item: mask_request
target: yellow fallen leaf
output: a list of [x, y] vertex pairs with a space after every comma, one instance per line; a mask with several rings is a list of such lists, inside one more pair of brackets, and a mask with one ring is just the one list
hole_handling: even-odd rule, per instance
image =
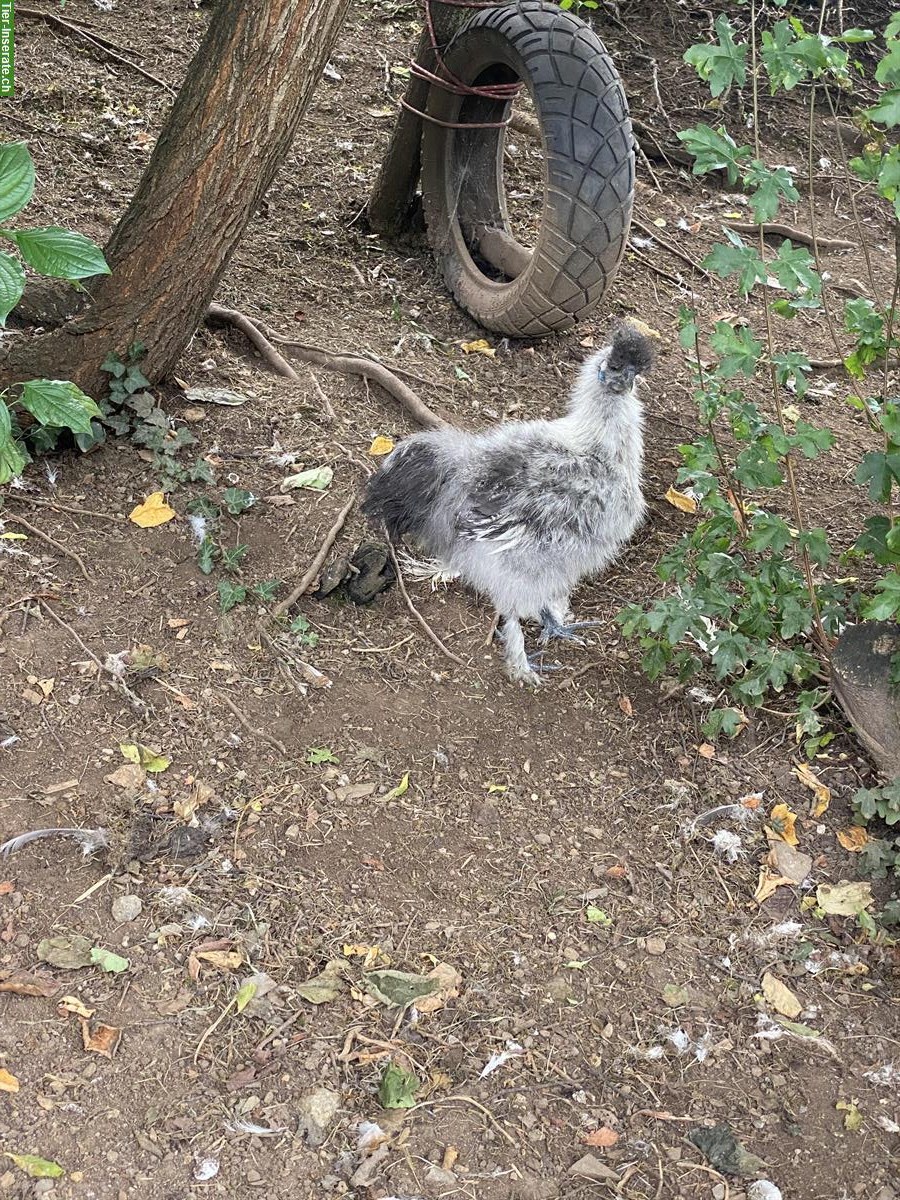
[[171, 759], [162, 755], [159, 751], [141, 744], [120, 744], [120, 752], [127, 762], [140, 766], [149, 773], [159, 773], [165, 771], [171, 765]]
[[461, 343], [461, 348], [465, 354], [469, 354], [476, 353], [491, 357], [496, 356], [496, 350], [490, 346], [488, 342], [484, 339], [478, 339], [473, 341]]
[[858, 1107], [856, 1099], [852, 1099], [849, 1101], [838, 1101], [835, 1105], [836, 1110], [845, 1114], [844, 1119], [844, 1127], [851, 1132], [857, 1132], [861, 1129], [863, 1121], [863, 1117]]
[[5, 532], [0, 535], [0, 540], [18, 541], [23, 540], [27, 540], [27, 535], [19, 532]]
[[796, 1018], [802, 1012], [802, 1005], [794, 993], [784, 984], [771, 973], [767, 972], [762, 976], [762, 993], [768, 1004], [782, 1015], [790, 1019]]
[[661, 336], [660, 332], [650, 326], [640, 319], [633, 317], [629, 317], [627, 323], [645, 337], [661, 340]]
[[380, 961], [384, 963], [390, 961], [383, 953], [379, 945], [355, 944], [344, 944], [343, 953], [345, 957], [361, 957], [363, 969], [369, 969]]
[[815, 818], [819, 817], [825, 813], [829, 807], [831, 796], [830, 788], [824, 784], [820, 780], [811, 769], [807, 763], [803, 763], [793, 768], [793, 773], [803, 785], [814, 792], [815, 798], [810, 811], [810, 815]]
[[59, 1015], [64, 1016], [68, 1014], [75, 1015], [84, 1019], [89, 1019], [93, 1014], [95, 1010], [87, 1007], [77, 996], [67, 995], [62, 997], [59, 1003], [58, 1008]]
[[394, 441], [389, 437], [378, 435], [372, 442], [368, 452], [370, 456], [378, 457], [389, 454], [394, 449]]
[[175, 511], [166, 503], [164, 492], [155, 492], [148, 496], [143, 503], [136, 506], [129, 515], [129, 520], [142, 528], [151, 528], [164, 524], [173, 519], [176, 515]]
[[196, 952], [198, 958], [221, 970], [234, 970], [239, 968], [244, 961], [243, 954], [239, 951], [210, 950]]
[[823, 911], [831, 915], [850, 916], [857, 916], [871, 906], [874, 900], [870, 883], [842, 881], [835, 885], [821, 884], [816, 888], [816, 902]]
[[715, 757], [715, 748], [713, 745], [703, 742], [698, 748], [698, 755], [706, 759], [711, 759]]
[[800, 418], [801, 414], [799, 409], [796, 405], [790, 404], [783, 407], [782, 412], [785, 419], [795, 424]]
[[19, 1080], [7, 1070], [0, 1068], [0, 1092], [17, 1093], [20, 1088]]
[[408, 791], [410, 775], [407, 771], [398, 784], [384, 795], [383, 799], [386, 801], [402, 797]]
[[696, 513], [698, 508], [697, 501], [691, 496], [676, 489], [671, 485], [665, 494], [665, 500], [671, 505], [681, 511], [687, 513]]
[[837, 839], [843, 848], [852, 853], [861, 852], [866, 845], [869, 839], [866, 829], [860, 826], [855, 825], [843, 830], [837, 832]]
[[781, 840], [792, 846], [797, 846], [799, 842], [795, 828], [797, 816], [784, 802], [774, 806], [770, 814], [771, 825], [766, 825], [766, 833], [770, 838]]
[[776, 892], [780, 886], [793, 886], [795, 881], [785, 876], [772, 871], [767, 866], [763, 866], [760, 871], [758, 884], [754, 894], [754, 901], [760, 906]]

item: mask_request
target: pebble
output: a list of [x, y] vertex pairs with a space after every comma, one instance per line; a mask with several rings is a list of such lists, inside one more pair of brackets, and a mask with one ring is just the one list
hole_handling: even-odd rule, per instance
[[645, 949], [648, 954], [656, 956], [660, 956], [665, 954], [667, 949], [667, 944], [663, 939], [656, 937], [648, 937], [645, 941]]
[[549, 834], [543, 833], [539, 833], [535, 835], [535, 842], [540, 845], [545, 846], [550, 846], [552, 840]]
[[141, 914], [143, 906], [140, 898], [133, 894], [125, 894], [117, 897], [112, 903], [111, 910], [113, 919], [119, 923], [129, 922], [133, 921]]
[[783, 1200], [782, 1191], [773, 1183], [765, 1179], [755, 1181], [749, 1185], [747, 1192], [747, 1200]]

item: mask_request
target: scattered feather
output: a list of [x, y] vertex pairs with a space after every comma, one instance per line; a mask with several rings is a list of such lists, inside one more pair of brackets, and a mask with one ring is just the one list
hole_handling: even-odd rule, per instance
[[728, 863], [733, 864], [746, 855], [746, 850], [739, 835], [729, 830], [721, 829], [714, 832], [711, 842], [715, 851], [726, 859]]
[[480, 1074], [479, 1078], [485, 1078], [491, 1074], [511, 1059], [523, 1056], [525, 1052], [522, 1046], [515, 1042], [507, 1040], [505, 1049], [492, 1055]]
[[0, 857], [6, 857], [32, 842], [53, 837], [69, 838], [78, 842], [82, 848], [82, 853], [86, 857], [109, 845], [108, 832], [103, 828], [89, 829], [59, 827], [42, 829], [28, 832], [17, 836], [0, 845]]
[[220, 1166], [219, 1160], [213, 1157], [205, 1157], [197, 1162], [194, 1173], [194, 1179], [199, 1182], [209, 1181], [217, 1176], [219, 1172]]
[[263, 1126], [244, 1119], [236, 1119], [225, 1122], [225, 1129], [229, 1132], [251, 1136], [266, 1137], [276, 1137], [288, 1132], [287, 1128], [282, 1126], [272, 1127]]

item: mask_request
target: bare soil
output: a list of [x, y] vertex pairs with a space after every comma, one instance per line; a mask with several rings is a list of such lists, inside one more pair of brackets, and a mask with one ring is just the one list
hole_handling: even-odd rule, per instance
[[[900, 1028], [895, 951], [867, 943], [847, 918], [816, 919], [802, 889], [783, 887], [760, 908], [752, 899], [768, 844], [760, 818], [740, 828], [745, 856], [730, 864], [709, 843], [718, 823], [683, 836], [695, 815], [755, 792], [796, 809], [802, 850], [814, 858], [810, 884], [854, 878], [854, 860], [835, 840], [869, 767], [843, 729], [815, 768], [834, 792], [830, 810], [815, 821], [791, 766], [798, 759], [790, 718], [759, 715], [734, 742], [708, 748], [699, 729], [705, 708], [680, 688], [648, 684], [613, 618], [622, 604], [657, 593], [656, 561], [692, 520], [663, 501], [696, 422], [674, 320], [691, 293], [706, 320], [741, 307], [731, 286], [692, 270], [741, 201], [658, 161], [639, 170], [637, 238], [597, 319], [567, 336], [465, 356], [460, 344], [484, 335], [451, 303], [425, 249], [395, 250], [366, 229], [364, 207], [393, 118], [418, 15], [411, 4], [356, 4], [302, 134], [225, 276], [218, 299], [310, 343], [381, 355], [444, 417], [466, 425], [559, 412], [577, 364], [617, 315], [637, 316], [661, 334], [659, 361], [647, 392], [649, 520], [617, 567], [578, 596], [578, 614], [602, 621], [585, 646], [562, 653], [563, 672], [535, 695], [507, 683], [488, 639], [492, 613], [464, 590], [410, 585], [418, 608], [466, 667], [460, 670], [425, 638], [394, 587], [369, 606], [305, 597], [298, 606], [311, 628], [296, 653], [332, 682], [303, 690], [302, 668], [276, 658], [257, 630], [267, 606], [254, 599], [221, 614], [213, 576], [202, 575], [186, 510], [190, 499], [240, 485], [259, 499], [247, 513], [222, 523], [225, 545], [248, 544], [242, 582], [299, 579], [345, 501], [363, 487], [371, 439], [413, 430], [391, 399], [358, 380], [317, 373], [337, 420], [331, 422], [316, 386], [275, 380], [236, 334], [200, 329], [178, 372], [185, 385], [222, 385], [246, 395], [243, 407], [197, 406], [174, 383], [158, 392], [176, 423], [192, 429], [218, 483], [175, 488], [176, 521], [143, 531], [126, 517], [158, 484], [141, 448], [123, 439], [86, 456], [66, 451], [29, 469], [23, 489], [5, 489], [0, 569], [0, 838], [47, 826], [105, 827], [112, 845], [86, 858], [71, 840], [36, 841], [0, 864], [0, 982], [40, 973], [51, 997], [0, 990], [0, 1065], [20, 1082], [18, 1092], [0, 1091], [0, 1149], [59, 1161], [66, 1175], [36, 1184], [10, 1160], [0, 1164], [0, 1194], [87, 1200], [137, 1196], [381, 1197], [743, 1199], [747, 1181], [719, 1175], [685, 1137], [698, 1126], [726, 1123], [790, 1200], [897, 1197]], [[62, 223], [104, 240], [133, 190], [170, 102], [167, 91], [56, 26], [19, 16], [17, 100], [4, 106], [7, 135], [27, 138], [39, 170], [29, 224]], [[704, 96], [680, 54], [707, 29], [707, 9], [625, 4], [597, 19], [640, 119], [670, 145], [675, 131], [706, 117]], [[848, 546], [865, 505], [852, 474], [870, 436], [845, 403], [847, 384], [837, 372], [818, 373], [806, 406], [839, 436], [835, 449], [801, 474], [806, 517]], [[184, 0], [100, 10], [91, 0], [72, 0], [54, 13], [97, 32], [177, 89], [209, 13]], [[441, 961], [460, 973], [459, 995], [417, 1020], [365, 993], [364, 967], [426, 972]], [[815, 205], [821, 234], [855, 239], [833, 126], [817, 112]], [[808, 94], [764, 101], [767, 153], [807, 174]], [[124, 973], [46, 967], [37, 960], [40, 940], [74, 933], [129, 959]], [[760, 994], [766, 971], [796, 992], [814, 1039], [785, 1032]], [[422, 1080], [415, 1110], [383, 1110], [376, 1088], [390, 1058]], [[113, 1059], [85, 1049], [78, 1017], [58, 1007], [70, 995], [122, 1034]], [[889, 295], [893, 269], [883, 217], [865, 195], [859, 200], [879, 289]], [[296, 989], [332, 960], [343, 960], [346, 987], [335, 1000], [314, 1007]], [[122, 787], [120, 745], [150, 745], [172, 764]], [[142, 708], [96, 662], [149, 645], [153, 665], [124, 677]], [[526, 227], [537, 148], [517, 141], [518, 228]], [[285, 474], [328, 463], [335, 475], [326, 493], [279, 491]], [[825, 321], [797, 326], [811, 356], [835, 354]], [[867, 281], [862, 254], [828, 256], [835, 275]], [[354, 511], [339, 537], [335, 555], [372, 536]], [[380, 1125], [386, 1149], [359, 1149], [360, 1121]], [[236, 989], [252, 975], [264, 993], [238, 1014]], [[595, 1182], [570, 1173], [587, 1152], [607, 1171]], [[142, 902], [132, 921], [111, 907], [126, 894]], [[511, 1043], [520, 1049], [487, 1076], [483, 1068]], [[605, 1149], [584, 1141], [602, 1127], [617, 1135]], [[804, 206], [785, 218], [808, 228]]]

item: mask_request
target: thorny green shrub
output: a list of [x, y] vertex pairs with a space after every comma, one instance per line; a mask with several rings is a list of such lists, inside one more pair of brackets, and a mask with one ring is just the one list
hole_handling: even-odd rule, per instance
[[[820, 714], [829, 697], [827, 674], [830, 647], [844, 624], [859, 619], [896, 619], [900, 610], [900, 519], [893, 504], [900, 492], [900, 398], [889, 391], [888, 361], [900, 344], [896, 318], [900, 273], [890, 298], [878, 298], [864, 230], [856, 220], [875, 299], [837, 300], [813, 252], [784, 238], [774, 255], [767, 254], [762, 233], [751, 242], [727, 227], [702, 266], [723, 279], [733, 279], [744, 301], [758, 288], [766, 306], [757, 329], [745, 320], [721, 319], [702, 331], [692, 308], [681, 309], [680, 342], [688, 358], [702, 433], [678, 449], [683, 461], [675, 481], [697, 507], [696, 523], [663, 555], [657, 571], [665, 587], [650, 603], [629, 605], [618, 615], [625, 633], [641, 642], [644, 669], [652, 679], [669, 670], [684, 682], [703, 672], [720, 686], [703, 727], [709, 735], [738, 733], [746, 721], [745, 710], [780, 702], [783, 716], [795, 715], [797, 740], [811, 757], [832, 738]], [[684, 57], [710, 89], [714, 108], [725, 113], [730, 95], [751, 91], [750, 112], [739, 97], [742, 138], [735, 139], [724, 125], [701, 123], [677, 135], [694, 158], [694, 175], [719, 174], [743, 191], [755, 223], [773, 222], [783, 204], [801, 201], [792, 171], [763, 161], [759, 138], [759, 92], [766, 84], [772, 95], [802, 86], [808, 91], [811, 131], [817, 98], [846, 106], [863, 66], [853, 57], [856, 44], [879, 40], [871, 29], [849, 29], [837, 36], [809, 30], [795, 16], [777, 20], [760, 33], [753, 1], [745, 40], [725, 14], [715, 19], [715, 43], [690, 47]], [[806, 415], [812, 363], [802, 346], [813, 323], [830, 331], [850, 382], [847, 403], [860, 413], [880, 444], [860, 458], [855, 480], [880, 510], [866, 519], [852, 544], [837, 545], [824, 529], [804, 524], [797, 481], [806, 463], [832, 448], [836, 438]], [[880, 93], [876, 103], [853, 114], [868, 141], [864, 154], [843, 165], [852, 196], [863, 183], [889, 203], [900, 248], [900, 146], [890, 143], [900, 122], [900, 13], [893, 15], [882, 35], [884, 53], [874, 74]], [[859, 819], [897, 822], [900, 783], [891, 788], [860, 792], [855, 801]], [[869, 843], [870, 867], [900, 873], [899, 840]], [[809, 175], [816, 159], [809, 145]]]
[[[14, 245], [25, 264], [39, 275], [65, 280], [77, 286], [79, 280], [110, 272], [100, 248], [83, 235], [55, 226], [25, 229], [7, 227], [5, 223], [22, 211], [32, 198], [35, 185], [34, 163], [25, 143], [0, 144], [0, 238]], [[13, 385], [0, 395], [0, 486], [17, 478], [31, 460], [31, 452], [54, 446], [63, 429], [79, 437], [89, 433], [92, 419], [100, 414], [95, 402], [70, 381], [35, 379]], [[0, 251], [0, 326], [5, 326], [10, 314], [20, 302], [27, 278], [21, 261], [8, 251]]]

